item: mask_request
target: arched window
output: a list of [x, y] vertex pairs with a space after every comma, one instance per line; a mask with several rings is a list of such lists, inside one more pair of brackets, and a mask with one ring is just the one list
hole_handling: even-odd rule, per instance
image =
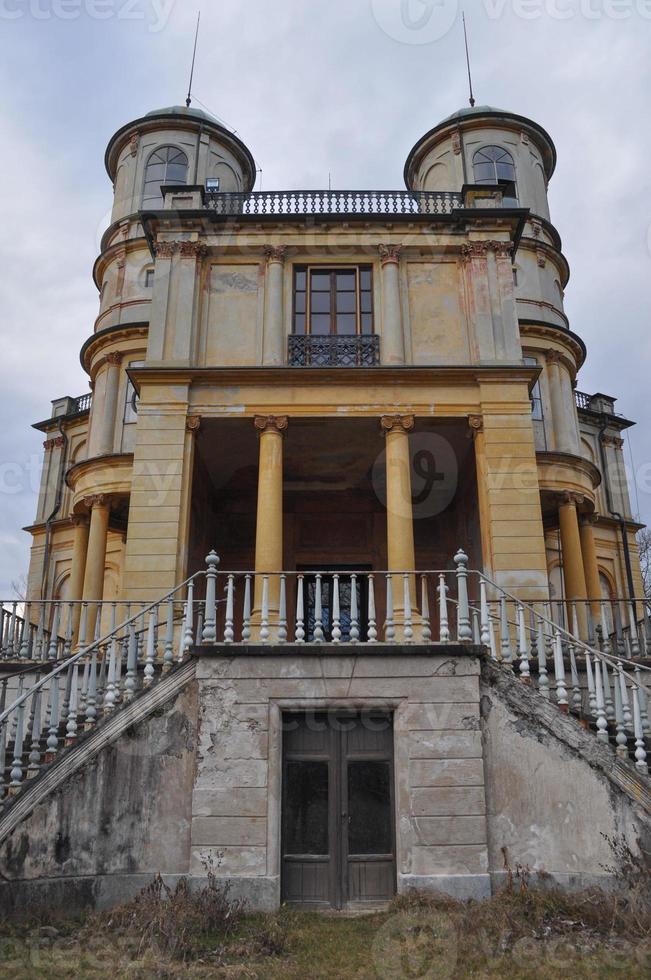
[[504, 186], [504, 196], [503, 200], [504, 206], [517, 206], [516, 175], [514, 160], [508, 151], [498, 146], [488, 146], [479, 150], [474, 154], [473, 161], [474, 180], [476, 184], [498, 184]]
[[187, 184], [188, 158], [184, 152], [173, 146], [163, 146], [154, 151], [149, 158], [145, 172], [143, 200], [143, 207], [157, 207], [163, 204], [162, 195], [160, 189], [163, 184]]

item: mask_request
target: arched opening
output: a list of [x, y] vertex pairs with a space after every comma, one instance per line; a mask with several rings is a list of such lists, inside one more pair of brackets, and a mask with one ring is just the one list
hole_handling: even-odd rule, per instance
[[160, 207], [164, 203], [160, 187], [166, 184], [179, 184], [183, 185], [187, 183], [188, 159], [186, 154], [175, 146], [163, 146], [153, 151], [148, 160], [145, 172], [143, 199], [143, 207]]
[[476, 151], [473, 157], [473, 166], [474, 180], [476, 184], [486, 184], [499, 185], [504, 189], [503, 206], [508, 207], [518, 207], [515, 163], [512, 155], [502, 147], [491, 145]]

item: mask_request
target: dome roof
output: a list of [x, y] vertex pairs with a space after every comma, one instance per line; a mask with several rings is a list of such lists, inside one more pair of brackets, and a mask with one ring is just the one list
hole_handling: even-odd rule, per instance
[[513, 115], [513, 113], [491, 106], [485, 105], [475, 106], [473, 107], [467, 106], [451, 114], [441, 121], [440, 125], [476, 115], [496, 114], [505, 115]]
[[216, 117], [204, 111], [195, 108], [177, 105], [150, 111], [146, 114], [144, 118], [175, 115], [182, 117], [201, 120], [210, 122], [214, 124], [221, 125]]

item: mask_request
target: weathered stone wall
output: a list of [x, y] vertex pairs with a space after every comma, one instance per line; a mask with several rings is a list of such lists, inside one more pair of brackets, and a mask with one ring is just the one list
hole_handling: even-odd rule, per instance
[[196, 685], [190, 684], [166, 707], [123, 734], [118, 740], [107, 746], [84, 768], [76, 773], [30, 815], [0, 847], [0, 901], [5, 908], [44, 900], [47, 896], [71, 909], [128, 898], [159, 872], [174, 876], [187, 873], [190, 847], [190, 808], [196, 747]]
[[474, 655], [424, 652], [424, 656], [407, 647], [387, 653], [380, 648], [374, 654], [330, 651], [324, 656], [288, 651], [287, 656], [272, 655], [204, 656], [196, 665], [199, 688], [199, 741], [197, 775], [193, 796], [191, 874], [204, 875], [205, 860], [220, 859], [219, 874], [238, 883], [256, 904], [272, 908], [280, 899], [280, 833], [281, 715], [283, 710], [318, 710], [322, 708], [382, 708], [394, 711], [398, 889], [436, 887], [464, 896], [489, 894], [482, 750], [479, 726], [479, 660]]
[[505, 858], [513, 870], [517, 864], [553, 875], [559, 883], [575, 887], [608, 883], [618, 862], [609, 841], [624, 842], [634, 854], [649, 853], [651, 841], [651, 817], [622, 791], [615, 778], [616, 765], [611, 746], [600, 743], [592, 732], [586, 731], [518, 679], [486, 663], [482, 680], [482, 722], [488, 817], [489, 862], [494, 884], [498, 884], [505, 870]]

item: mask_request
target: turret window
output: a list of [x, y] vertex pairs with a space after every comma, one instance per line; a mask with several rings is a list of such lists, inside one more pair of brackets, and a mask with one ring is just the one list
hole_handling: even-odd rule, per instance
[[474, 180], [476, 184], [486, 184], [501, 185], [504, 190], [503, 202], [505, 206], [517, 206], [516, 173], [513, 157], [508, 151], [498, 146], [488, 146], [479, 150], [474, 154], [473, 161]]
[[173, 146], [165, 146], [159, 148], [152, 153], [146, 166], [143, 199], [143, 207], [162, 207], [163, 199], [161, 192], [161, 186], [168, 184], [178, 184], [183, 185], [187, 183], [188, 159], [184, 152]]
[[[543, 421], [544, 419], [542, 396], [540, 384], [540, 380], [537, 380], [531, 393], [532, 411], [532, 417], [534, 421]], [[526, 356], [523, 363], [528, 366], [539, 366], [538, 358], [531, 356]]]

